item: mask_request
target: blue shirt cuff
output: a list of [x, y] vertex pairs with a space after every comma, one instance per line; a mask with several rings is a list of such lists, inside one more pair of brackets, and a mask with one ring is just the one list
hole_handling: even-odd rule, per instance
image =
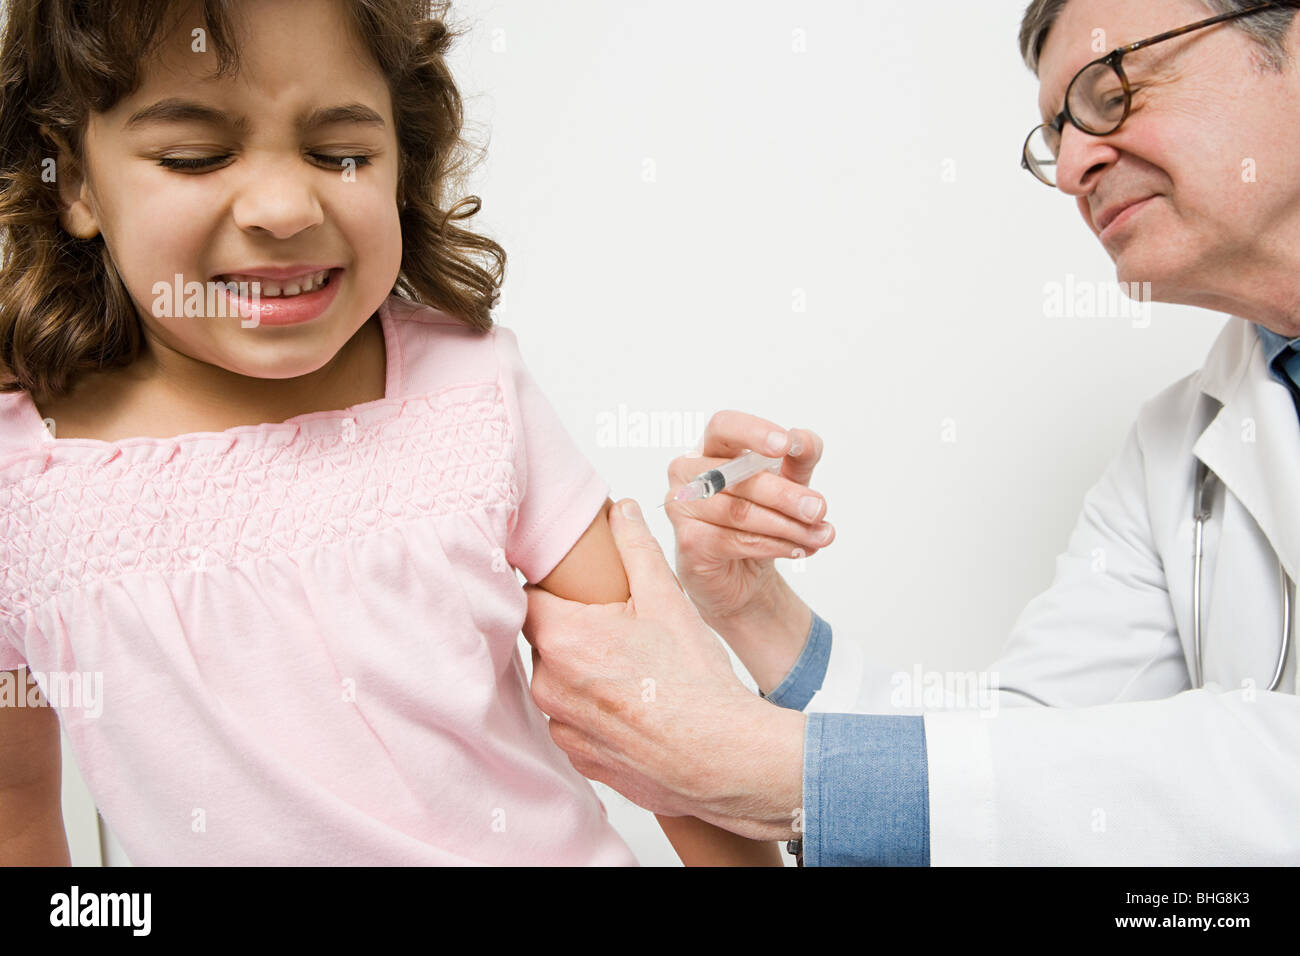
[[813, 713], [806, 717], [803, 771], [803, 857], [805, 866], [929, 866], [930, 858], [928, 775], [923, 716]]
[[801, 654], [782, 682], [770, 694], [759, 694], [776, 705], [795, 710], [803, 710], [821, 687], [825, 678], [831, 650], [832, 634], [830, 626], [813, 611], [811, 627]]

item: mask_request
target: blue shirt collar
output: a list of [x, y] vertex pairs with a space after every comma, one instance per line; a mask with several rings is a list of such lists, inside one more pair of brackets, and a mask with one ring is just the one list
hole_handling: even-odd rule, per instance
[[1300, 352], [1300, 337], [1289, 340], [1255, 322], [1255, 327], [1263, 346], [1266, 364], [1274, 378], [1282, 384], [1290, 388], [1293, 384], [1283, 371], [1276, 366], [1276, 360], [1285, 353], [1288, 347], [1294, 347]]

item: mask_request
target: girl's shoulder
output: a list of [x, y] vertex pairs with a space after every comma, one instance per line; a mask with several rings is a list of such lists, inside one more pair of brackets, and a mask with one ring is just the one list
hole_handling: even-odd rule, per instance
[[497, 382], [519, 363], [517, 341], [511, 329], [495, 324], [486, 330], [475, 329], [456, 317], [429, 306], [392, 296], [382, 306], [389, 364], [398, 370], [395, 382], [390, 375], [390, 397], [425, 394], [456, 386]]
[[49, 432], [28, 392], [24, 391], [0, 392], [0, 460], [11, 453], [31, 448], [35, 444], [39, 444], [49, 438]]

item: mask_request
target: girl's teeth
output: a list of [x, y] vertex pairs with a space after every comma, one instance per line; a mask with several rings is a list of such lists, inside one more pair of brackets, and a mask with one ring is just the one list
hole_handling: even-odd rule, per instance
[[327, 281], [329, 274], [327, 270], [303, 278], [289, 281], [282, 284], [276, 281], [236, 275], [220, 277], [225, 282], [248, 283], [251, 289], [256, 282], [258, 294], [263, 297], [290, 297], [321, 288]]

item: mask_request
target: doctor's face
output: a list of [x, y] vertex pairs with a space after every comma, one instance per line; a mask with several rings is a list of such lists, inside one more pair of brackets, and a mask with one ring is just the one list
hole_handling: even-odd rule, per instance
[[[1074, 197], [1085, 222], [1115, 262], [1121, 282], [1151, 282], [1152, 298], [1258, 317], [1272, 314], [1271, 327], [1300, 322], [1297, 259], [1300, 254], [1300, 126], [1293, 117], [1300, 98], [1300, 70], [1290, 64], [1279, 74], [1257, 64], [1260, 47], [1236, 26], [1252, 18], [1206, 27], [1125, 56], [1122, 66], [1133, 90], [1131, 113], [1116, 132], [1098, 138], [1064, 124], [1057, 170], [1058, 188]], [[1045, 122], [1061, 111], [1067, 86], [1081, 67], [1118, 47], [1213, 16], [1217, 12], [1194, 0], [1134, 3], [1130, 0], [1071, 0], [1050, 30], [1039, 60], [1039, 110]], [[1142, 198], [1148, 200], [1107, 225], [1117, 208]], [[1288, 49], [1295, 51], [1299, 16], [1288, 38]]]

